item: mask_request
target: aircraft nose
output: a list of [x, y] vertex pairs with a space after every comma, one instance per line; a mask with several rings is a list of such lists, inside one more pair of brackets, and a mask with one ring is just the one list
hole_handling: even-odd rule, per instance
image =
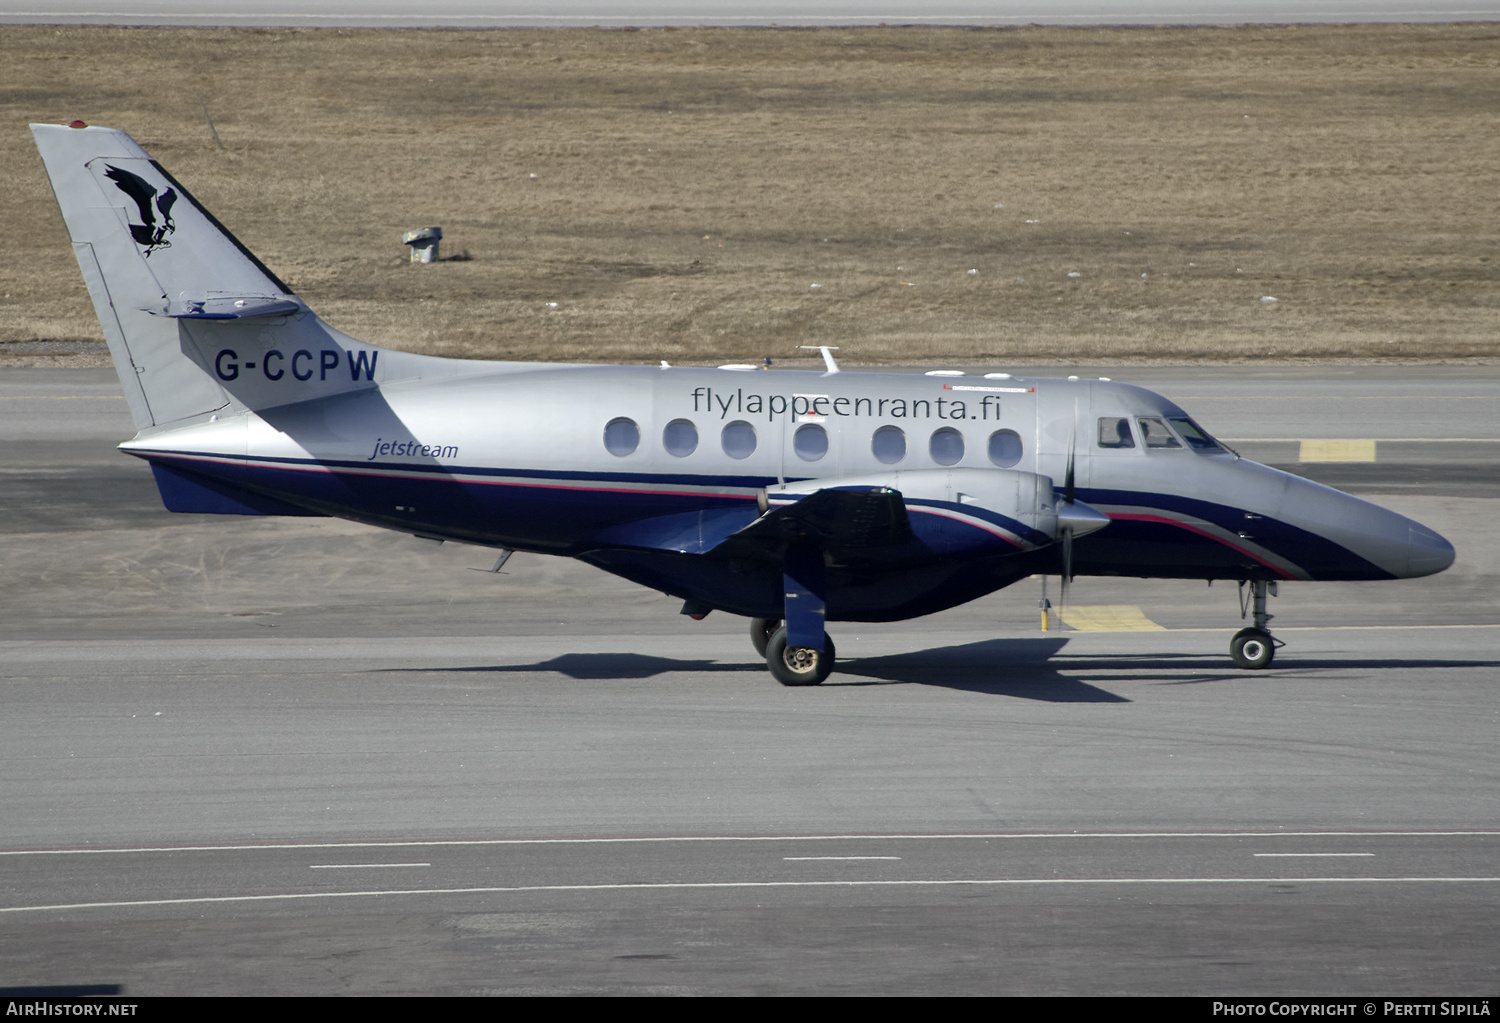
[[1294, 477], [1289, 480], [1282, 505], [1287, 521], [1337, 545], [1358, 560], [1351, 560], [1324, 547], [1320, 552], [1309, 551], [1303, 566], [1311, 579], [1413, 578], [1438, 573], [1452, 564], [1455, 554], [1453, 546], [1440, 534], [1401, 514], [1311, 481]]
[[1441, 572], [1452, 564], [1455, 558], [1455, 550], [1451, 543], [1438, 533], [1412, 520], [1409, 529], [1406, 577], [1421, 577]]

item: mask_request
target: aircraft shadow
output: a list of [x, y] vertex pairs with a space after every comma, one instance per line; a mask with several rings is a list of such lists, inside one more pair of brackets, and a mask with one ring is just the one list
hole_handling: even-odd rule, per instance
[[[1130, 701], [1082, 681], [1063, 676], [1049, 659], [1068, 642], [1065, 638], [987, 640], [900, 654], [840, 661], [825, 687], [870, 685], [917, 684], [1051, 702], [1125, 703]], [[554, 672], [576, 680], [641, 679], [672, 672], [764, 674], [763, 662], [726, 663], [620, 652], [612, 653], [565, 654], [531, 664], [487, 665], [421, 669], [426, 673], [521, 673]], [[412, 669], [377, 669], [381, 671], [408, 671]]]
[[[704, 660], [679, 659], [630, 653], [571, 653], [531, 664], [491, 665], [419, 669], [429, 673], [517, 673], [554, 672], [579, 680], [630, 679], [648, 678], [671, 672], [741, 673], [763, 670], [763, 663], [728, 664]], [[379, 669], [383, 671], [408, 671], [412, 669]]]
[[[1111, 682], [1142, 683], [1142, 672], [1157, 671], [1173, 675], [1149, 681], [1157, 685], [1192, 685], [1219, 682], [1245, 683], [1295, 674], [1312, 676], [1343, 669], [1394, 670], [1436, 668], [1500, 668], [1500, 660], [1421, 658], [1281, 658], [1262, 672], [1248, 672], [1227, 665], [1228, 657], [1154, 652], [1146, 655], [1070, 656], [1060, 653], [1069, 641], [1061, 637], [987, 640], [897, 654], [841, 660], [824, 687], [912, 684], [1056, 703], [1128, 703], [1132, 701], [1100, 687]], [[765, 666], [758, 660], [730, 663], [619, 652], [565, 654], [530, 664], [478, 665], [416, 669], [425, 673], [476, 673], [495, 674], [552, 672], [581, 681], [642, 679], [675, 672], [763, 675]], [[1072, 676], [1079, 671], [1097, 673], [1087, 680]], [[384, 668], [378, 672], [411, 672], [412, 668]]]
[[[826, 685], [915, 684], [1047, 702], [1127, 703], [1132, 701], [1079, 679], [1062, 675], [1059, 669], [1075, 665], [1053, 663], [1052, 658], [1067, 644], [1067, 638], [1038, 637], [1018, 639], [996, 639], [890, 655], [841, 660]], [[869, 680], [862, 682], [847, 682], [849, 675]]]

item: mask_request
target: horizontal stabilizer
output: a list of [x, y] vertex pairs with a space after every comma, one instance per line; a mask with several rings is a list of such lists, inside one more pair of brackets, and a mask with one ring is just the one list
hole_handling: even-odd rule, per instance
[[173, 318], [211, 320], [232, 320], [256, 317], [284, 316], [299, 313], [303, 307], [297, 302], [287, 298], [245, 297], [184, 298], [170, 303], [162, 315]]

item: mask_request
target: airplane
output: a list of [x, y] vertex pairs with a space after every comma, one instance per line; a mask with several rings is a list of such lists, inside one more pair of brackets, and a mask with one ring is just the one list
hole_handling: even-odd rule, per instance
[[419, 536], [498, 549], [496, 571], [513, 550], [571, 557], [671, 596], [696, 620], [716, 610], [749, 618], [752, 643], [778, 681], [790, 687], [824, 682], [836, 662], [827, 622], [902, 620], [943, 611], [1036, 575], [1236, 580], [1253, 622], [1232, 637], [1230, 655], [1240, 668], [1265, 669], [1281, 644], [1268, 629], [1267, 599], [1281, 582], [1426, 577], [1453, 563], [1452, 544], [1422, 524], [1323, 485], [1246, 460], [1211, 436], [1175, 403], [1147, 389], [1107, 380], [1037, 379], [946, 371], [906, 374], [842, 372], [826, 349], [824, 370], [756, 372], [757, 367], [613, 366], [441, 359], [367, 345], [325, 323], [125, 132], [76, 123], [31, 126], [138, 432], [119, 449], [149, 463], [166, 509], [175, 512], [338, 517]]

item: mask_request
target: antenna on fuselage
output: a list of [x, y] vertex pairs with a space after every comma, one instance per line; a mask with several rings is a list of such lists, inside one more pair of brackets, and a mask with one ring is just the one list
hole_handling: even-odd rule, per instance
[[840, 371], [830, 351], [838, 350], [838, 346], [816, 346], [802, 345], [798, 348], [803, 349], [816, 350], [820, 352], [825, 363], [827, 373], [837, 373]]

